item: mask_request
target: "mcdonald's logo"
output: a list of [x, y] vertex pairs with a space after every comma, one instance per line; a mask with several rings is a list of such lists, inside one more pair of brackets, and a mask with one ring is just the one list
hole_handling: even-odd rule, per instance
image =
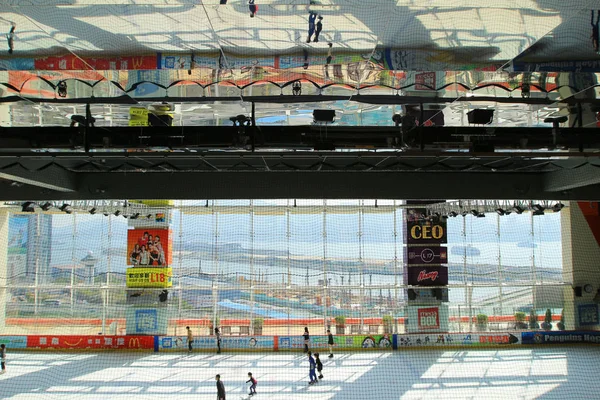
[[140, 339], [138, 338], [130, 338], [128, 344], [128, 348], [140, 348]]
[[141, 69], [142, 66], [144, 62], [144, 58], [142, 57], [133, 57], [132, 59], [133, 69]]

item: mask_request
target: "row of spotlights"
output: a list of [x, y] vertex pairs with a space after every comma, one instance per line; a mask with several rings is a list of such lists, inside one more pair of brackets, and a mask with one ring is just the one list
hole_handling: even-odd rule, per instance
[[[22, 205], [22, 212], [35, 212], [35, 202], [24, 202]], [[65, 203], [59, 207], [59, 210], [64, 212], [67, 214], [72, 214], [73, 210], [70, 204]], [[40, 207], [43, 211], [47, 211], [53, 207], [52, 203], [47, 202], [40, 205]], [[137, 212], [129, 216], [129, 219], [137, 219], [142, 215], [138, 212]], [[97, 213], [98, 209], [94, 207], [89, 210], [89, 214], [93, 215]], [[122, 214], [121, 210], [116, 210], [112, 215], [118, 216]], [[145, 218], [149, 219], [153, 217], [153, 214], [147, 214]], [[103, 215], [108, 216], [110, 212], [104, 211]], [[127, 215], [123, 215], [123, 217], [127, 218]]]

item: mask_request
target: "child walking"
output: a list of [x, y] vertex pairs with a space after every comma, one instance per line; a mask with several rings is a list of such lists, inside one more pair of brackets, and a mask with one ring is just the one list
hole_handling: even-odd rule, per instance
[[319, 373], [318, 379], [323, 379], [323, 373], [322, 375], [323, 365], [319, 357], [319, 353], [315, 353], [315, 358], [316, 368]]
[[5, 344], [1, 344], [0, 347], [0, 352], [1, 366], [1, 370], [0, 374], [2, 374], [6, 373], [6, 348]]
[[257, 380], [253, 377], [251, 372], [249, 372], [248, 374], [249, 380], [245, 382], [247, 383], [251, 383], [251, 385], [249, 389], [249, 396], [252, 396], [256, 394], [256, 390]]

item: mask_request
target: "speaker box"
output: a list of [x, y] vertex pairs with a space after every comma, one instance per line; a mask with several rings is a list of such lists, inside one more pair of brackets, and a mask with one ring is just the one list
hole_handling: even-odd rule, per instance
[[577, 286], [572, 289], [574, 289], [575, 297], [582, 297], [582, 288], [581, 286]]
[[493, 119], [494, 110], [486, 109], [475, 109], [467, 112], [468, 120], [469, 124], [475, 124], [482, 125], [491, 123]]
[[314, 109], [313, 114], [314, 121], [319, 122], [333, 122], [334, 120], [336, 115], [335, 110], [315, 110]]
[[417, 295], [414, 289], [408, 289], [408, 299], [411, 300], [416, 300]]

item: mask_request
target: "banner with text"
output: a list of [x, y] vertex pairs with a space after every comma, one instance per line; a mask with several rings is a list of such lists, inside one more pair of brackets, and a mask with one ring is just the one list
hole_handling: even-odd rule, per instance
[[596, 331], [583, 332], [571, 331], [550, 331], [546, 332], [522, 332], [522, 344], [549, 344], [572, 343], [593, 343], [600, 344], [600, 332]]
[[154, 349], [154, 336], [83, 336], [67, 335], [63, 336], [53, 335], [36, 335], [27, 337], [27, 348], [50, 349]]
[[408, 275], [408, 285], [421, 286], [446, 286], [448, 283], [448, 267], [444, 266], [436, 265], [437, 266], [407, 267]]
[[443, 246], [412, 246], [407, 249], [407, 263], [409, 266], [418, 265], [446, 264], [448, 260], [447, 255], [447, 247]]

